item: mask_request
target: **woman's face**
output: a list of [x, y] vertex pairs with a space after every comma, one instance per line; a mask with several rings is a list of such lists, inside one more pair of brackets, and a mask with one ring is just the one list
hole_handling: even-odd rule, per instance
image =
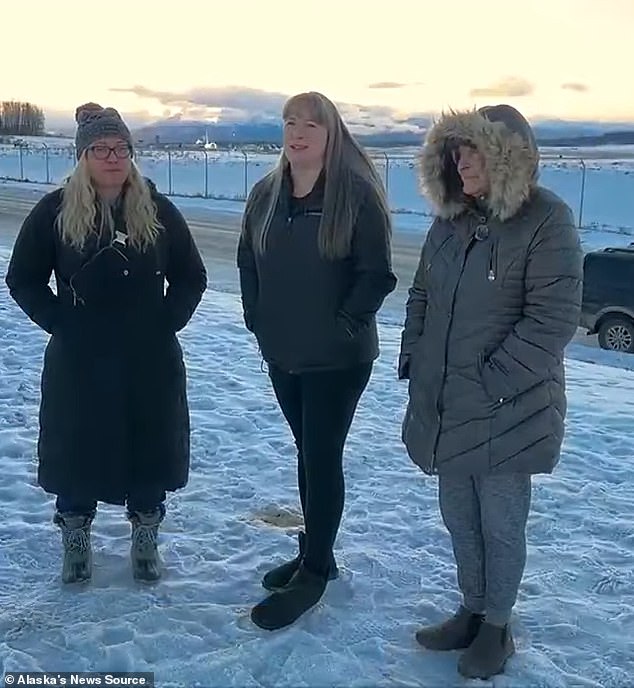
[[87, 148], [86, 155], [86, 163], [93, 183], [97, 189], [111, 189], [121, 188], [129, 176], [131, 167], [131, 148], [125, 140], [119, 137], [106, 137], [96, 141]]
[[288, 115], [284, 122], [283, 150], [292, 167], [305, 167], [314, 168], [323, 166], [328, 138], [327, 129], [313, 120], [307, 112], [296, 112]]
[[475, 147], [464, 144], [458, 147], [454, 153], [454, 160], [463, 185], [463, 192], [466, 195], [475, 197], [485, 195], [490, 191], [490, 182], [484, 157]]

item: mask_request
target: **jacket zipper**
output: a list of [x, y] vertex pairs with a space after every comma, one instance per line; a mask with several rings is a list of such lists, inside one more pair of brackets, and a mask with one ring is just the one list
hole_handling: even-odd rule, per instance
[[[316, 216], [321, 217], [323, 211], [317, 211], [305, 210], [298, 213], [291, 213], [287, 215], [286, 222], [286, 229], [290, 232], [293, 222], [295, 218], [300, 217]], [[298, 374], [298, 371], [291, 369], [286, 371], [288, 374], [293, 375]]]

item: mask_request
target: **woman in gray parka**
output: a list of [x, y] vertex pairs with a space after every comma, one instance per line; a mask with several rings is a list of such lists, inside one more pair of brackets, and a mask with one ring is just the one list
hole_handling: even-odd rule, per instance
[[506, 104], [443, 116], [431, 129], [421, 156], [422, 188], [437, 213], [426, 239], [407, 304], [399, 364], [399, 378], [409, 378], [409, 400], [401, 434], [411, 459], [426, 473], [439, 475], [439, 501], [443, 521], [451, 536], [463, 601], [457, 613], [445, 622], [418, 630], [417, 640], [424, 647], [437, 650], [467, 649], [457, 664], [461, 675], [484, 679], [501, 672], [514, 649], [509, 623], [526, 562], [526, 527], [531, 495], [531, 474], [552, 472], [560, 457], [566, 410], [563, 351], [578, 327], [582, 289], [582, 251], [570, 209], [559, 197], [537, 185], [539, 152], [529, 124], [520, 113]]

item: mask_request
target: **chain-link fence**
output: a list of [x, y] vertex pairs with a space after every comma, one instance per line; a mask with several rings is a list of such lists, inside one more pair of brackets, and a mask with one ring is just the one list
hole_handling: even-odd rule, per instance
[[[136, 160], [143, 174], [152, 179], [160, 190], [169, 195], [240, 201], [245, 200], [253, 184], [277, 163], [277, 154], [245, 151], [217, 151], [177, 148], [150, 148], [136, 147]], [[574, 210], [579, 227], [609, 228], [616, 231], [634, 229], [634, 161], [606, 163], [598, 160], [556, 156], [542, 158], [541, 183], [562, 197]], [[74, 146], [57, 146], [30, 143], [19, 145], [0, 144], [0, 179], [58, 185], [72, 170], [75, 163]], [[370, 154], [383, 177], [392, 212], [430, 215], [430, 208], [419, 192], [417, 158], [412, 155], [401, 155], [390, 152]]]

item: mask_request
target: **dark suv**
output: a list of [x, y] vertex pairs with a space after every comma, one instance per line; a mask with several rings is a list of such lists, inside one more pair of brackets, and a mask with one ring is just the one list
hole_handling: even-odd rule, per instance
[[582, 310], [580, 325], [588, 330], [588, 334], [598, 333], [599, 345], [604, 349], [630, 353], [634, 353], [634, 242], [628, 246], [619, 248], [607, 248], [587, 253], [584, 259], [584, 277]]

